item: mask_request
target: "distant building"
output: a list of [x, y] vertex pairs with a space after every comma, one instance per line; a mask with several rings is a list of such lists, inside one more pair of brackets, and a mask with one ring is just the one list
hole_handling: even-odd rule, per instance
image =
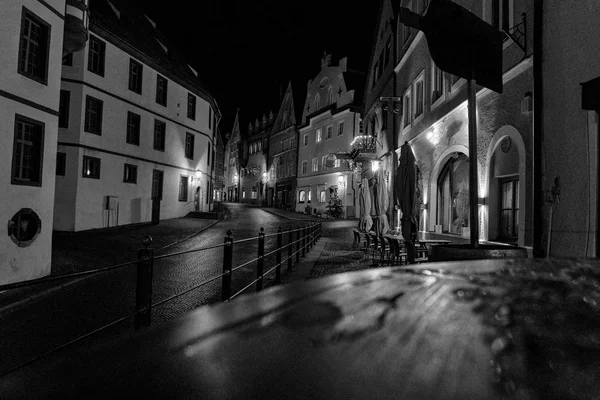
[[224, 201], [233, 202], [239, 202], [240, 166], [240, 160], [243, 148], [243, 143], [241, 140], [241, 134], [239, 126], [239, 110], [238, 110], [225, 147], [224, 158], [224, 184], [226, 193], [224, 195]]
[[50, 273], [53, 208], [56, 170], [61, 168], [56, 156], [58, 125], [61, 120], [59, 113], [59, 100], [62, 59], [83, 48], [88, 35], [88, 22], [87, 1], [75, 1], [55, 0], [44, 2], [33, 0], [10, 0], [2, 3], [0, 10], [0, 47], [2, 51], [0, 55], [0, 111], [2, 126], [0, 133], [0, 161], [2, 173], [0, 177], [0, 218], [9, 225], [0, 238], [0, 284], [38, 278]]
[[266, 196], [267, 166], [268, 144], [269, 137], [274, 120], [274, 116], [272, 112], [267, 115], [263, 114], [262, 119], [256, 118], [254, 125], [249, 123], [248, 130], [243, 145], [243, 154], [240, 165], [240, 187], [241, 193], [240, 202], [258, 205], [264, 205]]
[[298, 135], [296, 127], [295, 109], [291, 83], [290, 81], [284, 95], [269, 138], [268, 155], [268, 167], [266, 205], [270, 207], [274, 207], [292, 210], [295, 209], [296, 199], [296, 185], [297, 163], [298, 147], [297, 149]]
[[217, 128], [215, 151], [214, 164], [214, 179], [213, 200], [218, 201], [223, 201], [225, 192], [224, 167], [225, 145], [221, 131], [220, 127]]
[[197, 72], [185, 62], [168, 40], [158, 31], [154, 22], [139, 9], [124, 5], [120, 8], [108, 0], [94, 0], [91, 5], [90, 37], [85, 50], [64, 61], [62, 71], [61, 100], [57, 157], [60, 163], [56, 178], [54, 230], [76, 231], [152, 221], [157, 224], [161, 219], [180, 217], [191, 211], [209, 211], [212, 198], [215, 136], [220, 113], [215, 100], [199, 80]]
[[[376, 139], [376, 156], [383, 161], [383, 169], [395, 174], [400, 146], [408, 141], [416, 158], [419, 171], [420, 210], [419, 229], [430, 234], [439, 233], [457, 241], [466, 240], [470, 233], [470, 224], [479, 223], [480, 240], [497, 241], [531, 247], [533, 243], [533, 121], [531, 104], [533, 88], [533, 0], [515, 1], [509, 0], [473, 2], [454, 0], [506, 34], [503, 49], [503, 93], [499, 93], [477, 86], [478, 140], [477, 156], [479, 173], [478, 181], [480, 202], [476, 205], [469, 204], [469, 166], [474, 150], [468, 146], [467, 93], [466, 80], [441, 71], [432, 60], [424, 33], [401, 24], [389, 0], [382, 0], [375, 33], [365, 98], [364, 133]], [[397, 4], [421, 14], [426, 13], [429, 1], [404, 1]], [[470, 221], [469, 207], [479, 207], [479, 221]], [[398, 215], [390, 211], [391, 225], [398, 225]], [[380, 101], [381, 96], [399, 98], [394, 101]], [[392, 190], [393, 174], [388, 182]]]
[[360, 107], [364, 85], [364, 74], [348, 68], [346, 58], [342, 58], [337, 65], [331, 65], [331, 54], [325, 54], [321, 61], [321, 71], [313, 79], [308, 82], [301, 123], [298, 127], [299, 134], [297, 180], [297, 188], [295, 210], [313, 214], [325, 212], [331, 193], [336, 192], [340, 195], [345, 212], [343, 217], [355, 217], [358, 192], [358, 183], [353, 176], [353, 172], [346, 161], [333, 155], [338, 154], [349, 154], [352, 148], [351, 144], [359, 129]]

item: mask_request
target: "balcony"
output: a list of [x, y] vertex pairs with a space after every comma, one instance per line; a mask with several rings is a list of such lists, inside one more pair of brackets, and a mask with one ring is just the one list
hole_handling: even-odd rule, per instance
[[358, 162], [363, 161], [369, 161], [376, 158], [376, 138], [372, 136], [364, 135], [355, 137], [351, 144], [352, 148], [351, 157], [352, 155], [353, 160]]
[[89, 17], [88, 0], [66, 0], [66, 11], [64, 29], [63, 52], [63, 57], [80, 50], [84, 48], [88, 38], [89, 33], [88, 29], [89, 23]]

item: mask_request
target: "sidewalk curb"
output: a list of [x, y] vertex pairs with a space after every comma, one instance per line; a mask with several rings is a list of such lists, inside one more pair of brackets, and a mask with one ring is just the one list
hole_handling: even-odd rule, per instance
[[[34, 301], [46, 296], [59, 290], [61, 290], [74, 285], [88, 279], [92, 279], [98, 276], [98, 274], [83, 276], [78, 278], [74, 278], [70, 281], [40, 291], [25, 298], [5, 305], [0, 307], [0, 317], [17, 310]], [[159, 248], [155, 249], [155, 251], [162, 250], [173, 246], [190, 239], [202, 233], [220, 222], [225, 218], [225, 213], [221, 218], [206, 226], [185, 238]], [[105, 271], [109, 273], [113, 271]]]
[[268, 213], [288, 220], [298, 221], [317, 222], [321, 222], [326, 221], [328, 220], [318, 219], [293, 218], [286, 215], [274, 212], [271, 210], [264, 208], [259, 208], [263, 211]]

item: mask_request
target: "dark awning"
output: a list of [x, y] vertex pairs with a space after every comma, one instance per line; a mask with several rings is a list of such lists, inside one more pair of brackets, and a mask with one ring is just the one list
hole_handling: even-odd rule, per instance
[[600, 77], [581, 83], [582, 87], [582, 109], [587, 110], [595, 110], [600, 112]]

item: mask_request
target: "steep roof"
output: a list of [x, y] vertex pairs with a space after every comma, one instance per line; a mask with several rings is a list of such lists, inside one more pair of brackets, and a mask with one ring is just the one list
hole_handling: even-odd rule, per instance
[[146, 57], [150, 63], [157, 64], [152, 66], [162, 70], [160, 72], [181, 84], [213, 104], [216, 112], [220, 117], [220, 112], [214, 98], [210, 93], [208, 86], [198, 78], [197, 73], [189, 65], [173, 43], [158, 30], [155, 23], [143, 11], [143, 3], [136, 0], [92, 0], [90, 4], [90, 23], [93, 31], [94, 27], [104, 31], [119, 42], [133, 48]]

